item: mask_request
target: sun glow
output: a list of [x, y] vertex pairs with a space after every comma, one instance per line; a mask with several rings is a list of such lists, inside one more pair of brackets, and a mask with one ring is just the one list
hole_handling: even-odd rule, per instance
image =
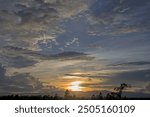
[[71, 82], [68, 88], [73, 91], [81, 91], [81, 88], [83, 88], [79, 86], [81, 83], [81, 81], [73, 81], [75, 82]]

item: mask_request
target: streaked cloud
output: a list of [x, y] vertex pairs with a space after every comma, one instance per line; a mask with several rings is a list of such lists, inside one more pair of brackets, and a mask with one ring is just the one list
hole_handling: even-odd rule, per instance
[[149, 93], [149, 77], [150, 61], [149, 62], [150, 55], [150, 39], [149, 41], [150, 33], [150, 15], [149, 17], [150, 4], [149, 0], [81, 0], [0, 0], [0, 63], [7, 69], [3, 71], [0, 65], [0, 79], [1, 83], [0, 93], [14, 92], [20, 92], [24, 93], [31, 92], [37, 93], [53, 91], [51, 92], [57, 92], [65, 90], [71, 84], [74, 82], [80, 82], [81, 87], [86, 91], [109, 90], [123, 82], [133, 85], [132, 89], [127, 91], [139, 93]]
[[125, 34], [140, 32], [143, 32], [150, 31], [149, 25], [150, 25], [148, 13], [149, 8], [149, 4], [150, 4], [148, 0], [144, 0], [142, 1], [138, 0], [138, 1], [125, 0], [121, 2], [118, 0], [110, 1], [112, 0], [103, 1], [105, 0], [98, 0], [100, 1], [96, 1], [91, 7], [90, 10], [91, 14], [89, 17], [89, 22], [91, 22], [91, 26], [93, 27], [91, 31], [97, 34], [98, 35], [106, 35], [115, 36]]

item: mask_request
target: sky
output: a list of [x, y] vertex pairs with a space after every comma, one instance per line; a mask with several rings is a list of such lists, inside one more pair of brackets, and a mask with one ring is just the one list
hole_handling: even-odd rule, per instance
[[122, 83], [127, 83], [133, 87], [126, 89], [126, 92], [137, 94], [139, 96], [150, 95], [150, 35], [150, 17], [149, 13], [150, 9], [150, 0], [0, 0], [0, 95], [15, 94], [51, 94], [63, 92], [67, 89], [73, 92], [86, 93], [100, 91], [112, 91], [114, 87], [118, 86]]

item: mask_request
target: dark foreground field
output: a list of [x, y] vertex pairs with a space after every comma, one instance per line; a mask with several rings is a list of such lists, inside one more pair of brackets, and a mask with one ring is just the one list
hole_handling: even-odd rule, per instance
[[150, 100], [150, 98], [138, 98], [140, 97], [136, 98], [137, 97], [133, 98], [124, 97], [120, 98], [108, 97], [95, 97], [95, 98], [93, 97], [89, 98], [91, 97], [86, 98], [88, 97], [65, 97], [53, 96], [45, 95], [41, 96], [43, 95], [31, 96], [25, 96], [13, 95], [10, 95], [6, 96], [0, 96], [0, 100]]

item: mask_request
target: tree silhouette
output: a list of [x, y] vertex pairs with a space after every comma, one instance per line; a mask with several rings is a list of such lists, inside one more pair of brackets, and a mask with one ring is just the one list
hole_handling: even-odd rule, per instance
[[98, 96], [98, 99], [101, 100], [103, 99], [103, 96], [101, 92], [100, 92]]
[[110, 93], [107, 93], [106, 98], [107, 99], [111, 99], [112, 95], [111, 97]]
[[70, 99], [71, 98], [70, 91], [68, 89], [65, 91], [64, 98], [65, 99]]
[[94, 94], [93, 94], [91, 98], [93, 100], [97, 99], [96, 98]]
[[54, 97], [54, 100], [58, 100], [59, 98], [58, 94], [56, 93]]
[[128, 87], [132, 87], [127, 84], [124, 83], [120, 84], [120, 86], [113, 89], [118, 92], [113, 93], [115, 92], [112, 92], [112, 96], [116, 96], [115, 95], [120, 99], [122, 98], [122, 94], [123, 90], [127, 88]]

